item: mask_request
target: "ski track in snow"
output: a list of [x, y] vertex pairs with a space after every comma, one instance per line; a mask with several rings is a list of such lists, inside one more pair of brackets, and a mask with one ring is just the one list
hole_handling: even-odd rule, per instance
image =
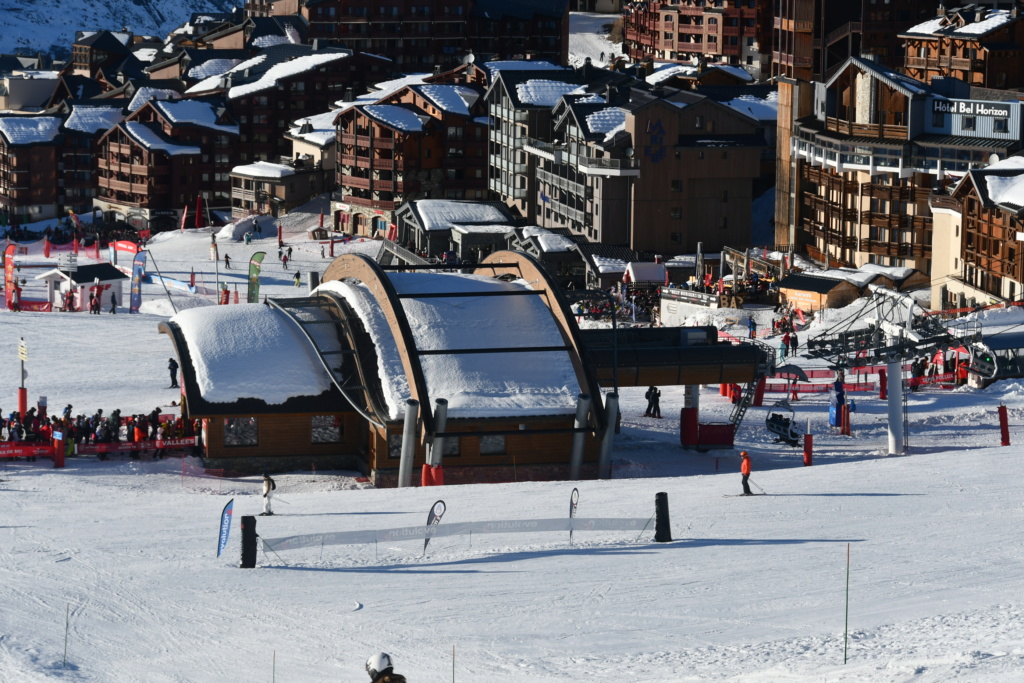
[[[385, 649], [411, 681], [450, 680], [454, 644], [456, 680], [523, 681], [882, 681], [1018, 681], [1024, 668], [1024, 555], [1018, 448], [1000, 448], [995, 407], [1007, 404], [1014, 443], [1024, 437], [1024, 384], [1013, 380], [983, 390], [926, 390], [909, 395], [911, 451], [904, 457], [887, 457], [886, 406], [875, 394], [857, 394], [852, 437], [839, 436], [827, 426], [828, 395], [803, 394], [793, 405], [798, 423], [815, 433], [815, 467], [802, 467], [801, 450], [773, 442], [762, 427], [768, 408], [750, 408], [736, 444], [754, 454], [753, 481], [771, 495], [723, 499], [740, 491], [736, 451], [685, 453], [677, 446], [682, 387], [663, 387], [661, 420], [643, 417], [643, 387], [621, 389], [622, 430], [615, 443], [612, 481], [580, 481], [579, 517], [648, 517], [655, 492], [670, 493], [674, 543], [653, 544], [653, 528], [642, 533], [576, 532], [572, 547], [562, 533], [518, 533], [435, 538], [424, 555], [421, 540], [260, 553], [258, 570], [237, 570], [238, 521], [225, 555], [215, 558], [218, 514], [229, 496], [235, 498], [235, 518], [259, 511], [258, 478], [203, 478], [197, 461], [71, 458], [63, 471], [44, 462], [0, 461], [0, 681], [257, 681], [276, 676], [289, 681], [362, 680], [367, 654]], [[165, 389], [170, 344], [155, 328], [171, 311], [161, 288], [145, 285], [143, 315], [0, 314], [0, 359], [16, 358], [16, 340], [29, 340], [29, 396], [48, 395], [52, 412], [71, 401], [76, 413], [120, 407], [126, 414], [168, 405], [176, 393]], [[464, 486], [433, 490], [372, 490], [348, 473], [297, 471], [275, 477], [288, 504], [258, 523], [261, 537], [419, 525], [438, 496], [449, 504], [444, 523], [478, 520], [547, 518], [564, 514], [572, 486], [566, 482]], [[150, 246], [164, 276], [213, 281], [208, 232], [160, 235]], [[301, 272], [325, 267], [317, 244], [304, 242], [304, 230], [318, 221], [319, 205], [285, 217], [286, 236]], [[262, 272], [269, 296], [300, 294], [271, 254]], [[709, 386], [701, 394], [702, 421], [724, 421], [733, 406]], [[0, 407], [12, 409], [18, 363], [0, 363]], [[260, 244], [220, 243], [240, 267], [252, 252], [277, 246], [270, 237]], [[848, 664], [842, 664], [847, 546], [851, 556]], [[174, 294], [176, 306], [211, 305], [211, 296]], [[725, 310], [700, 314], [716, 325], [737, 313]], [[244, 268], [220, 274], [231, 283], [244, 283]], [[69, 623], [67, 665], [63, 666], [65, 618]], [[260, 370], [273, 382], [273, 364]]]

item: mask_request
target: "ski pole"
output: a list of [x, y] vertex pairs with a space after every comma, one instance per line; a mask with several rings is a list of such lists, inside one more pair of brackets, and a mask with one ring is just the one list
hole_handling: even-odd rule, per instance
[[766, 491], [758, 485], [752, 480], [748, 479], [748, 481], [756, 487], [762, 494], [766, 494]]
[[263, 548], [269, 548], [272, 553], [286, 566], [288, 566], [286, 562], [280, 556], [262, 537], [259, 537], [262, 542], [261, 545], [261, 551], [262, 549], [269, 562], [269, 556], [266, 555], [266, 550]]
[[274, 496], [274, 500], [277, 500], [285, 504], [291, 504], [287, 501], [285, 501], [278, 496]]

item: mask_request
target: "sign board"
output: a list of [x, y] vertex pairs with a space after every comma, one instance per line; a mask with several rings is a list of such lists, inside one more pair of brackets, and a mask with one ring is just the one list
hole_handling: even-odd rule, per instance
[[1010, 105], [998, 104], [985, 101], [955, 100], [942, 100], [936, 99], [932, 101], [932, 113], [947, 113], [968, 116], [982, 116], [1008, 118], [1011, 112]]
[[661, 298], [685, 303], [707, 307], [718, 307], [720, 298], [718, 294], [714, 294], [690, 290], [686, 290], [674, 288], [662, 288]]
[[58, 431], [54, 431], [53, 433], [52, 431], [52, 438], [55, 440], [63, 440], [64, 437], [63, 432]]
[[18, 352], [20, 360], [24, 362], [28, 360], [27, 343], [24, 339], [19, 341]]

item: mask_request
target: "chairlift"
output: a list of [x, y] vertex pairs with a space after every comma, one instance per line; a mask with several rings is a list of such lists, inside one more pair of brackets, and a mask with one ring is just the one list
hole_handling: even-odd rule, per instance
[[775, 442], [782, 442], [794, 447], [799, 446], [802, 435], [796, 424], [795, 413], [787, 400], [783, 399], [773, 404], [765, 421], [767, 430], [776, 437]]
[[969, 370], [985, 379], [990, 379], [994, 378], [998, 370], [998, 365], [994, 354], [979, 344], [975, 344], [970, 347], [971, 355]]

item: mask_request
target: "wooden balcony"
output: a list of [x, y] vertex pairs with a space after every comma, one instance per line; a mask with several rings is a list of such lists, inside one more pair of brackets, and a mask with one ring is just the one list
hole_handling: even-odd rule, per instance
[[866, 239], [860, 239], [858, 251], [870, 254], [892, 257], [905, 258], [917, 258], [926, 257], [931, 255], [931, 249], [929, 245], [922, 244], [918, 243], [914, 244], [883, 242]]
[[371, 179], [362, 177], [342, 175], [340, 183], [344, 187], [359, 189], [369, 189], [370, 187]]
[[901, 125], [855, 123], [838, 118], [828, 117], [826, 121], [826, 129], [853, 137], [869, 137], [908, 140], [908, 127]]
[[353, 205], [389, 211], [393, 211], [399, 206], [399, 202], [377, 200], [351, 196], [345, 196], [344, 203], [348, 203]]

